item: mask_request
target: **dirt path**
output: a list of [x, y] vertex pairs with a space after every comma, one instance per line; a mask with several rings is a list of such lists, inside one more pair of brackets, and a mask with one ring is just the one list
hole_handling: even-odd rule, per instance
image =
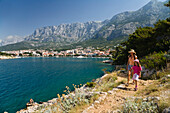
[[[117, 88], [113, 90], [115, 91], [110, 91], [110, 93], [108, 93], [105, 99], [99, 103], [94, 103], [90, 109], [86, 110], [87, 113], [115, 113], [113, 112], [117, 113], [118, 111], [123, 105], [126, 99], [131, 98], [132, 98], [136, 97], [136, 93], [140, 90], [144, 89], [148, 84], [152, 84], [153, 81], [149, 80], [148, 81], [140, 80], [139, 79], [138, 86], [138, 91], [134, 91], [135, 84], [134, 86], [132, 83], [132, 81], [130, 81], [130, 85], [127, 87], [123, 84], [122, 84]], [[125, 77], [118, 77], [118, 81], [120, 81], [126, 79]]]

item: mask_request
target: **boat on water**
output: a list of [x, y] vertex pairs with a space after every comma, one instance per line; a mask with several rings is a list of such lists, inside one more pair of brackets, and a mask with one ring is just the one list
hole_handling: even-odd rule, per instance
[[104, 60], [103, 63], [112, 63], [114, 61], [110, 60]]
[[79, 58], [86, 58], [88, 57], [81, 56], [76, 57]]

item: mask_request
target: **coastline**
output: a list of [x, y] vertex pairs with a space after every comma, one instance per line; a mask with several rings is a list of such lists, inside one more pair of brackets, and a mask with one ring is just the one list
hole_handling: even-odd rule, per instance
[[[109, 83], [110, 81], [111, 80], [107, 78], [111, 75], [113, 75], [112, 77], [116, 75], [118, 80], [114, 81], [118, 83], [115, 87], [111, 87], [113, 88], [106, 91], [100, 91], [96, 90], [96, 87], [87, 87], [87, 84], [82, 85], [81, 87], [75, 88], [75, 90], [71, 91], [69, 94], [56, 97], [57, 98], [53, 98], [45, 102], [37, 103], [36, 103], [32, 106], [30, 106], [24, 109], [22, 109], [19, 111], [17, 111], [17, 113], [21, 113], [40, 112], [44, 112], [48, 109], [53, 109], [50, 107], [53, 107], [59, 103], [62, 100], [70, 98], [72, 96], [76, 96], [76, 91], [79, 90], [84, 92], [85, 97], [89, 98], [95, 96], [95, 95], [99, 95], [99, 97], [98, 99], [93, 101], [93, 103], [90, 103], [88, 107], [87, 105], [86, 108], [81, 112], [86, 113], [91, 112], [92, 109], [92, 111], [94, 110], [95, 112], [96, 107], [94, 106], [99, 106], [99, 102], [100, 103], [104, 103], [102, 102], [105, 101], [106, 98], [110, 98], [109, 96], [111, 95], [115, 97], [114, 99], [112, 101], [116, 104], [111, 106], [116, 106], [116, 108], [115, 112], [120, 111], [119, 105], [117, 105], [120, 101], [121, 106], [130, 98], [131, 100], [140, 99], [143, 101], [147, 101], [147, 102], [153, 99], [154, 100], [158, 101], [164, 98], [168, 100], [167, 94], [169, 94], [170, 92], [169, 90], [165, 91], [168, 92], [168, 93], [162, 97], [161, 96], [153, 95], [141, 95], [143, 94], [142, 90], [147, 91], [147, 90], [143, 89], [148, 87], [148, 85], [151, 85], [151, 89], [153, 84], [154, 85], [159, 81], [157, 80], [148, 80], [146, 81], [141, 79], [139, 82], [139, 88], [140, 90], [136, 93], [137, 92], [133, 91], [134, 87], [135, 86], [131, 84], [130, 87], [126, 87], [125, 84], [126, 83], [123, 79], [122, 77], [124, 76], [124, 80], [126, 78], [126, 74], [120, 70], [116, 70], [116, 71], [109, 73], [104, 74], [100, 77], [95, 79], [96, 80], [92, 82], [100, 86], [104, 85], [102, 82], [102, 80], [108, 80]], [[168, 80], [169, 75], [165, 76]], [[137, 93], [141, 93], [140, 97], [138, 97], [139, 94]], [[161, 85], [162, 84], [158, 84], [156, 85]], [[120, 99], [120, 95], [122, 96]], [[115, 99], [116, 97], [116, 100], [114, 100]], [[113, 108], [108, 108], [111, 109]], [[160, 91], [159, 89], [158, 91]], [[99, 108], [101, 107], [97, 107]], [[73, 109], [75, 109], [74, 107]], [[166, 88], [166, 85], [165, 86]], [[66, 87], [67, 89], [67, 86]]]
[[22, 57], [14, 56], [0, 56], [0, 60], [11, 59], [21, 58]]
[[[64, 58], [66, 57], [71, 58], [69, 57], [74, 58], [78, 58], [74, 56], [58, 56], [60, 57], [52, 56], [1, 56], [0, 54], [0, 59], [6, 59], [19, 58], [31, 58], [29, 57], [36, 58]], [[105, 59], [106, 58], [111, 58], [109, 57], [81, 57], [84, 58], [101, 58]]]
[[[35, 112], [41, 108], [44, 107], [51, 106], [57, 103], [59, 99], [60, 98], [55, 97], [57, 98], [53, 98], [45, 102], [38, 102], [40, 103], [35, 102], [34, 105], [30, 106], [27, 107], [16, 112], [17, 113], [26, 113]], [[104, 78], [109, 74], [104, 74], [104, 75], [98, 78], [96, 78], [94, 82], [100, 81], [100, 80]], [[86, 84], [84, 84], [78, 89], [83, 90], [88, 90], [88, 87], [87, 89]], [[103, 93], [106, 94], [103, 92], [90, 92], [85, 95], [90, 95]], [[71, 93], [67, 95], [64, 96], [67, 97], [68, 97], [73, 94], [74, 95], [75, 90], [71, 91]], [[7, 113], [9, 112], [5, 112], [3, 113]], [[61, 97], [62, 99], [64, 98], [62, 97]], [[27, 103], [26, 104], [27, 106]]]
[[[87, 64], [88, 67], [91, 67], [86, 69], [90, 70], [89, 69], [93, 71], [90, 71], [85, 74], [81, 71], [81, 72], [75, 70], [73, 76], [77, 77], [79, 81], [75, 81], [70, 83], [70, 79], [73, 79], [70, 77], [70, 73], [67, 74], [67, 71], [65, 75], [68, 76], [68, 81], [67, 85], [73, 89], [72, 84], [82, 84], [80, 83], [86, 84], [84, 83], [89, 82], [93, 79], [99, 78], [100, 77], [104, 74], [102, 70], [103, 68], [107, 68], [110, 72], [111, 71], [113, 66], [109, 65], [102, 64], [103, 59], [94, 58], [80, 59], [74, 58], [76, 59], [69, 57], [71, 58], [60, 58], [58, 59], [54, 57], [37, 58], [33, 58], [29, 57], [30, 58], [25, 58], [6, 60], [0, 60], [5, 63], [6, 63], [15, 61], [19, 63], [17, 64], [27, 65], [27, 61], [31, 65], [33, 64], [29, 62], [32, 62], [32, 60], [34, 64], [36, 64], [35, 61], [37, 62], [42, 61], [40, 62], [48, 61], [51, 67], [57, 67], [62, 67], [61, 65], [57, 66], [56, 65], [56, 63], [60, 63], [64, 61], [63, 60], [67, 62], [67, 60], [72, 61], [70, 62], [74, 61], [82, 62], [83, 62], [82, 67]], [[43, 91], [46, 93], [41, 93], [42, 96], [43, 94], [43, 98], [37, 95], [31, 96], [29, 98], [29, 92], [25, 97], [23, 96], [21, 100], [19, 96], [17, 99], [18, 102], [19, 100], [21, 104], [19, 106], [15, 106], [15, 103], [10, 100], [8, 101], [12, 103], [12, 107], [8, 106], [6, 107], [5, 103], [2, 107], [1, 112], [7, 111], [8, 112], [15, 112], [21, 109], [26, 107], [25, 104], [30, 100], [28, 99], [32, 98], [37, 102], [42, 102], [40, 101], [46, 102], [47, 100], [55, 98], [57, 93], [62, 94], [63, 92], [63, 87], [64, 89], [66, 85], [62, 85], [62, 84], [60, 81], [63, 79], [63, 77], [56, 77], [60, 74], [57, 73], [58, 74], [53, 74], [54, 76], [50, 76], [56, 79], [51, 80], [53, 83], [54, 81], [53, 88], [48, 87], [45, 89], [48, 89]], [[48, 75], [50, 73], [41, 73], [41, 71], [38, 71], [38, 73], [36, 77], [38, 77], [40, 76], [39, 80], [40, 79], [43, 80], [47, 83], [49, 82], [45, 79], [43, 78], [49, 77], [45, 75]], [[22, 69], [17, 71], [19, 73], [15, 75], [25, 76], [28, 73], [22, 75], [23, 71], [21, 71], [26, 69]], [[61, 71], [60, 70], [59, 68], [54, 68], [58, 70], [56, 70], [50, 71], [54, 73], [56, 73], [55, 72], [65, 72], [61, 69]], [[31, 69], [35, 70], [32, 66], [29, 66], [30, 68], [27, 70], [31, 72], [33, 71]], [[8, 67], [17, 65], [14, 63]], [[42, 78], [40, 77], [44, 74], [46, 77]], [[23, 84], [28, 84], [29, 82], [23, 82]], [[32, 76], [31, 79], [34, 80], [34, 76]], [[60, 78], [61, 80], [58, 80], [55, 78]], [[44, 92], [41, 90], [37, 91], [40, 92]], [[5, 98], [8, 99], [9, 99], [7, 95]], [[91, 64], [89, 66], [89, 60]], [[83, 76], [84, 80], [81, 80]], [[75, 63], [73, 62], [73, 63], [72, 67]], [[26, 78], [25, 78], [25, 81], [28, 79]], [[49, 86], [51, 85], [49, 85], [51, 82], [47, 85]], [[37, 84], [41, 84], [39, 83], [34, 83]], [[42, 65], [39, 65], [36, 67], [40, 66]], [[45, 68], [46, 69], [48, 70], [49, 69]], [[33, 74], [32, 74], [30, 75], [35, 75]], [[67, 80], [65, 80], [66, 82], [67, 82]], [[57, 84], [61, 83], [60, 84], [60, 85]], [[61, 86], [62, 88], [62, 89], [60, 88]], [[14, 96], [13, 96], [11, 97], [16, 97]], [[77, 67], [77, 62], [76, 65]], [[56, 88], [57, 90], [54, 89]], [[5, 65], [4, 67], [6, 67]], [[67, 67], [69, 67], [68, 65]], [[56, 76], [54, 75], [58, 75]], [[24, 61], [24, 64], [23, 63]], [[92, 63], [93, 62], [95, 63]], [[81, 68], [81, 65], [80, 66]], [[82, 76], [79, 76], [80, 75]], [[36, 87], [35, 88], [36, 90]], [[53, 92], [50, 92], [51, 91]]]
[[[125, 84], [126, 75], [125, 73], [121, 73], [121, 70], [117, 70], [111, 73], [105, 74], [94, 81], [92, 82], [98, 85], [94, 87], [90, 87], [85, 84], [80, 87], [76, 88], [68, 94], [66, 95], [62, 94], [61, 98], [59, 94], [58, 95], [58, 99], [57, 97], [41, 103], [40, 104], [36, 103], [32, 106], [30, 106], [17, 112], [17, 113], [44, 112], [54, 112], [53, 110], [57, 111], [58, 112], [64, 112], [62, 111], [69, 112], [61, 108], [54, 108], [62, 101], [64, 101], [73, 97], [77, 97], [76, 92], [78, 92], [78, 95], [81, 95], [83, 91], [85, 97], [89, 99], [90, 98], [92, 97], [94, 99], [92, 103], [88, 103], [88, 104], [81, 108], [81, 105], [77, 107], [75, 106], [74, 105], [70, 112], [77, 112], [77, 110], [82, 113], [97, 112], [105, 111], [108, 112], [121, 112], [122, 108], [125, 104], [126, 103], [130, 101], [135, 102], [139, 100], [145, 103], [155, 102], [160, 106], [162, 105], [161, 100], [169, 100], [168, 97], [169, 99], [170, 90], [166, 88], [168, 87], [168, 82], [164, 82], [164, 87], [163, 92], [161, 91], [162, 87], [159, 87], [159, 90], [157, 90], [158, 95], [154, 93], [148, 94], [150, 95], [147, 94], [148, 88], [151, 88], [150, 90], [157, 85], [161, 85], [162, 83], [163, 82], [158, 83], [158, 80], [147, 80], [147, 81], [140, 79], [139, 82], [139, 91], [134, 91], [134, 85], [130, 83], [130, 86], [126, 87]], [[97, 90], [107, 84], [107, 82], [115, 82], [116, 86], [112, 87], [112, 88], [105, 91], [99, 90]], [[168, 79], [170, 75], [166, 75], [164, 72], [164, 76]], [[116, 77], [115, 81], [110, 81], [110, 79], [114, 79], [111, 77]], [[155, 110], [159, 110], [159, 109], [155, 105]], [[98, 96], [95, 100], [94, 98], [97, 94]], [[166, 109], [165, 108], [164, 106], [161, 110], [162, 110]], [[104, 82], [105, 80], [106, 84], [102, 82]], [[75, 85], [73, 84], [73, 86], [77, 86]], [[67, 85], [66, 88], [68, 88]], [[63, 106], [61, 107], [66, 107], [64, 106]], [[62, 105], [64, 104], [63, 102]]]

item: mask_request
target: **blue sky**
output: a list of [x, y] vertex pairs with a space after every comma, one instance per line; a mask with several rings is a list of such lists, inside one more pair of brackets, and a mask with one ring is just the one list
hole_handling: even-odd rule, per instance
[[[121, 12], [128, 11], [133, 11], [137, 10], [149, 2], [151, 0], [0, 0], [0, 39], [2, 39], [8, 36], [9, 35], [15, 35], [24, 36], [32, 34], [36, 28], [53, 25], [58, 25], [62, 23], [84, 22], [91, 21], [103, 21], [103, 20], [112, 18], [112, 16]], [[161, 1], [165, 1], [163, 0], [158, 0]]]

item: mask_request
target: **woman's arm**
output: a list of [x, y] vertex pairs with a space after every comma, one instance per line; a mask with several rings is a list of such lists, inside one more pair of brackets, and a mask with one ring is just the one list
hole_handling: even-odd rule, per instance
[[129, 57], [128, 55], [128, 60], [126, 68], [128, 70], [129, 61]]
[[[133, 71], [134, 71], [134, 66], [133, 67], [131, 67], [131, 69], [129, 71], [132, 71], [132, 75], [133, 75]], [[133, 70], [133, 71], [132, 70]]]
[[139, 77], [140, 79], [141, 77], [141, 72], [140, 70]]

